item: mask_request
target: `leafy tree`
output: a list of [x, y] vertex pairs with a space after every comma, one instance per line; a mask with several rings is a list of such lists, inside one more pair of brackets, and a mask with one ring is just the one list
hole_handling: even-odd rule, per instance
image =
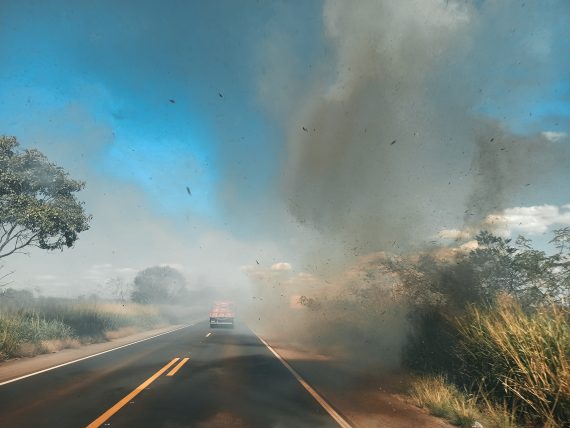
[[553, 239], [548, 242], [553, 243], [555, 247], [559, 250], [559, 254], [568, 256], [570, 249], [570, 227], [563, 228], [557, 229], [553, 232], [554, 236]]
[[499, 293], [507, 293], [517, 298], [524, 307], [531, 307], [551, 302], [560, 302], [567, 299], [570, 280], [570, 260], [568, 256], [568, 247], [570, 231], [568, 228], [554, 230], [554, 239], [550, 241], [558, 248], [559, 252], [549, 256], [543, 251], [531, 248], [531, 241], [521, 236], [512, 245], [512, 240], [495, 236], [487, 232], [482, 232], [476, 237], [479, 247], [469, 254], [469, 260], [476, 274], [478, 282], [488, 301], [493, 301]]
[[560, 252], [551, 257], [553, 266], [554, 282], [553, 291], [559, 298], [559, 300], [567, 305], [570, 304], [570, 227], [566, 227], [560, 229], [554, 230], [554, 237], [551, 241]]
[[186, 299], [188, 295], [188, 291], [186, 287], [186, 278], [177, 270], [168, 266], [155, 266], [140, 271], [135, 278], [131, 295], [131, 300], [137, 303], [141, 303], [145, 304], [178, 303]]
[[2, 290], [0, 294], [3, 304], [17, 303], [18, 304], [28, 304], [34, 300], [34, 294], [29, 290], [22, 290], [10, 288], [7, 288]]
[[0, 136], [0, 258], [4, 258], [31, 246], [49, 250], [61, 249], [72, 246], [80, 233], [88, 229], [91, 217], [84, 212], [83, 204], [73, 195], [84, 188], [84, 182], [71, 179], [63, 169], [50, 162], [42, 153], [35, 149], [18, 151], [19, 144], [15, 137]]
[[412, 328], [408, 342], [403, 351], [404, 363], [415, 370], [453, 372], [453, 368], [458, 366], [459, 362], [452, 351], [456, 347], [457, 329], [453, 319], [462, 315], [470, 305], [488, 307], [496, 305], [498, 297], [505, 293], [515, 298], [524, 310], [530, 313], [550, 303], [570, 304], [570, 228], [555, 230], [553, 241], [559, 252], [549, 255], [543, 251], [533, 248], [532, 241], [521, 236], [514, 240], [496, 236], [484, 230], [476, 236], [478, 247], [467, 254], [459, 254], [447, 260], [438, 260], [429, 254], [409, 259], [394, 259], [388, 268], [398, 276], [402, 284], [403, 293], [413, 309], [408, 315]]

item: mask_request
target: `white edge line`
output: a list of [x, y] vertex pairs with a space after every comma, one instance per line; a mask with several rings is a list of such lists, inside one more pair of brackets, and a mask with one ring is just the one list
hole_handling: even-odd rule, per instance
[[332, 408], [332, 406], [305, 381], [298, 372], [293, 369], [286, 360], [285, 360], [262, 338], [255, 333], [254, 333], [258, 338], [272, 353], [291, 373], [296, 379], [309, 393], [327, 412], [342, 428], [353, 428], [350, 424]]
[[197, 323], [186, 325], [146, 338], [110, 349], [64, 363], [57, 365], [35, 372], [12, 379], [5, 381], [0, 383], [0, 387], [1, 386], [8, 384], [30, 377], [46, 372], [62, 367], [69, 365], [117, 350], [139, 343], [156, 338], [163, 335], [169, 334], [182, 329], [190, 327]]

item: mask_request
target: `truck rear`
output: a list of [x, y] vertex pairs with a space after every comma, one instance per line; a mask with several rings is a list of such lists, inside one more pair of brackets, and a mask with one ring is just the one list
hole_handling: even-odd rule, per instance
[[211, 328], [222, 327], [234, 328], [234, 310], [232, 302], [215, 302], [209, 315]]

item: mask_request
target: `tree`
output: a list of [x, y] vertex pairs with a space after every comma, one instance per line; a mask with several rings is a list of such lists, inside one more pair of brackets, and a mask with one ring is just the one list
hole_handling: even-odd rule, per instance
[[116, 276], [107, 280], [105, 284], [107, 291], [109, 291], [116, 300], [121, 302], [125, 302], [130, 294], [131, 294], [130, 290], [133, 284], [126, 283], [124, 279], [118, 276]]
[[188, 292], [186, 286], [186, 280], [182, 274], [177, 270], [168, 266], [155, 266], [143, 270], [138, 273], [135, 278], [131, 295], [131, 300], [137, 303], [149, 304], [174, 303], [178, 303], [182, 300], [186, 299]]
[[91, 217], [85, 213], [82, 203], [73, 195], [84, 188], [84, 183], [70, 178], [64, 170], [48, 160], [42, 153], [34, 149], [18, 151], [19, 143], [15, 137], [0, 136], [0, 259], [19, 252], [27, 247], [36, 247], [47, 250], [54, 250], [72, 246], [80, 233], [88, 229]]
[[12, 271], [6, 273], [1, 270], [5, 267], [1, 265], [0, 266], [0, 288], [8, 285], [11, 283], [6, 279], [15, 272]]
[[533, 249], [530, 240], [519, 236], [513, 246], [511, 239], [500, 238], [484, 231], [476, 237], [479, 247], [469, 254], [469, 260], [475, 270], [478, 281], [482, 289], [486, 293], [488, 300], [493, 301], [498, 294], [505, 292], [517, 298], [524, 307], [532, 307], [547, 303], [567, 301], [569, 295], [570, 273], [570, 263], [567, 252], [570, 239], [569, 234], [570, 230], [567, 228], [554, 230], [554, 239], [549, 242], [554, 243], [559, 253], [549, 256], [543, 251]]

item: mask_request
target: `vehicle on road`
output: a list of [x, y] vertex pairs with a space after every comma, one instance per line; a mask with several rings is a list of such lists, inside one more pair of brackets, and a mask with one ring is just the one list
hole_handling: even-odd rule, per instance
[[234, 328], [234, 307], [232, 302], [224, 301], [219, 301], [215, 302], [209, 315], [210, 323], [210, 328], [222, 327]]

